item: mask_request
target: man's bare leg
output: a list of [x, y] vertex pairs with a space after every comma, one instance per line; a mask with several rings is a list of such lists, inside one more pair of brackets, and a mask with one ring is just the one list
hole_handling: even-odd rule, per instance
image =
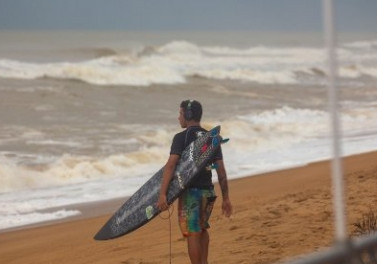
[[201, 235], [199, 234], [197, 235], [192, 235], [188, 237], [187, 238], [188, 248], [188, 252], [191, 262], [191, 264], [202, 264], [202, 252]]
[[209, 241], [209, 236], [208, 232], [205, 230], [200, 233], [200, 234], [187, 237], [188, 249], [189, 256], [192, 264], [207, 264], [208, 255]]
[[201, 264], [208, 264], [208, 257], [209, 239], [209, 235], [207, 231], [208, 230], [204, 230], [201, 234]]

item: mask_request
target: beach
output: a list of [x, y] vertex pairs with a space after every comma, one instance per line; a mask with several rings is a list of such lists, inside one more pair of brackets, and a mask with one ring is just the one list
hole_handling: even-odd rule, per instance
[[[148, 1], [118, 1], [114, 3], [89, 0], [40, 3], [22, 0], [0, 3], [0, 264], [7, 263], [77, 263], [122, 264], [189, 263], [186, 242], [179, 231], [177, 215], [178, 202], [144, 226], [128, 234], [109, 241], [95, 241], [94, 237], [114, 213], [128, 200], [134, 207], [122, 215], [122, 220], [156, 192], [158, 187], [141, 197], [133, 195], [168, 164], [178, 134], [191, 126], [182, 125], [182, 103], [187, 100], [200, 102], [204, 110], [195, 124], [208, 131], [217, 126], [222, 141], [212, 140], [213, 145], [221, 144], [221, 152], [227, 173], [234, 212], [229, 219], [221, 213], [221, 194], [214, 163], [202, 165], [213, 169], [212, 180], [218, 196], [211, 219], [209, 263], [278, 263], [324, 249], [334, 244], [334, 209], [332, 203], [331, 161], [334, 149], [339, 149], [343, 160], [346, 191], [347, 226], [350, 236], [359, 234], [360, 218], [372, 215], [376, 203], [377, 147], [377, 49], [376, 15], [372, 12], [375, 3], [340, 3], [332, 10], [333, 3], [289, 1], [283, 6], [263, 1], [216, 1], [171, 3], [165, 0], [153, 5]], [[185, 176], [197, 177], [178, 173], [179, 186], [184, 189]], [[154, 209], [148, 204], [145, 215], [149, 218]], [[196, 174], [200, 168], [191, 167], [189, 173]], [[337, 136], [339, 148], [331, 148]], [[179, 159], [180, 165], [185, 165], [187, 160]], [[359, 19], [348, 19], [356, 14]]]
[[[92, 238], [117, 208], [166, 163], [174, 135], [182, 131], [177, 120], [181, 100], [195, 99], [203, 105], [202, 127], [209, 129], [220, 124], [222, 137], [231, 139], [222, 147], [235, 212], [230, 220], [221, 215], [221, 198], [217, 202], [212, 218], [210, 263], [271, 263], [327, 247], [333, 242], [333, 232], [329, 166], [331, 140], [327, 93], [326, 59], [321, 32], [290, 32], [206, 31], [179, 32], [173, 31], [0, 31], [0, 263], [163, 263], [169, 261], [169, 222], [167, 212], [131, 234], [111, 241], [97, 242]], [[341, 32], [338, 39], [339, 91], [339, 113], [342, 135], [342, 155], [346, 157], [349, 230], [360, 215], [369, 210], [368, 205], [375, 201], [373, 190], [363, 190], [372, 186], [377, 143], [376, 37], [374, 33]], [[175, 209], [171, 218], [172, 234], [172, 263], [188, 263], [186, 244], [177, 227], [177, 218]]]
[[[233, 216], [229, 219], [221, 215], [221, 198], [217, 201], [211, 219], [210, 235], [211, 237], [209, 263], [271, 263], [288, 260], [294, 257], [323, 249], [333, 244], [334, 236], [330, 165], [329, 161], [320, 161], [299, 167], [231, 180], [229, 184], [231, 198], [234, 208]], [[1, 263], [126, 263], [130, 264], [143, 263], [169, 263], [169, 229], [168, 212], [164, 213], [139, 229], [125, 236], [110, 241], [94, 241], [93, 236], [111, 215], [108, 204], [100, 203], [88, 209], [80, 208], [83, 213], [81, 219], [66, 219], [60, 223], [44, 223], [44, 225], [12, 231], [0, 232], [0, 253]], [[353, 224], [359, 220], [363, 213], [367, 213], [370, 205], [377, 203], [376, 178], [377, 168], [376, 164], [377, 152], [372, 152], [343, 158], [348, 232], [352, 234], [354, 229]], [[172, 263], [189, 263], [185, 242], [178, 229], [175, 203], [171, 219]], [[113, 208], [120, 207], [122, 200], [112, 201]], [[96, 210], [97, 217], [88, 212]], [[216, 193], [220, 194], [217, 184]]]

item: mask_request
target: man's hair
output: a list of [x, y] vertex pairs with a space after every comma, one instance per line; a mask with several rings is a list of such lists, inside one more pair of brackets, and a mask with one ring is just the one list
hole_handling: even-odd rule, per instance
[[184, 113], [184, 118], [188, 121], [195, 120], [193, 121], [199, 122], [201, 121], [202, 113], [202, 106], [199, 101], [193, 100], [184, 100], [183, 102], [182, 100], [180, 107], [183, 109]]

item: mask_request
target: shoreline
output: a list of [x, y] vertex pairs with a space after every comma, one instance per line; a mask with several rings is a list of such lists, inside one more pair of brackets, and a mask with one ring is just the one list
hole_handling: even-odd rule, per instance
[[[81, 213], [79, 214], [59, 219], [56, 219], [39, 222], [23, 225], [0, 229], [0, 234], [15, 231], [29, 229], [31, 228], [48, 226], [56, 224], [91, 218], [104, 216], [105, 215], [111, 215], [122, 206], [122, 205], [130, 196], [123, 196], [125, 197], [114, 198], [106, 200], [102, 200], [96, 201], [73, 204], [62, 206], [52, 207], [37, 211], [39, 213], [45, 213], [54, 212], [60, 210], [77, 210]], [[246, 176], [243, 176], [227, 180], [231, 182], [253, 177], [261, 177], [265, 175], [274, 174], [281, 172], [292, 170], [305, 167], [313, 164], [325, 162], [330, 162], [330, 159], [320, 159], [300, 165], [289, 167], [291, 166], [284, 167], [277, 169], [269, 171], [264, 171], [254, 174]], [[362, 153], [348, 155], [342, 157], [342, 160], [353, 157], [362, 155], [366, 155], [374, 153], [377, 153], [377, 149], [376, 151], [370, 151]], [[217, 181], [213, 183], [217, 186], [218, 191], [219, 189]]]
[[0, 234], [9, 232], [35, 228], [40, 227], [48, 226], [67, 222], [96, 217], [113, 213], [125, 202], [128, 197], [122, 197], [120, 198], [115, 198], [107, 200], [90, 202], [80, 203], [63, 206], [49, 208], [42, 210], [36, 211], [39, 213], [44, 213], [55, 212], [59, 210], [76, 210], [80, 211], [80, 214], [75, 215], [59, 219], [55, 219], [46, 221], [33, 223], [25, 225], [11, 227], [3, 229], [0, 229]]
[[[330, 168], [329, 160], [312, 163], [302, 167], [287, 169], [229, 181], [230, 195], [234, 208], [233, 216], [229, 219], [221, 215], [221, 198], [217, 201], [210, 221], [211, 227], [209, 231], [211, 238], [209, 261], [214, 264], [227, 263], [270, 263], [287, 260], [297, 256], [319, 250], [332, 245], [334, 238]], [[144, 263], [154, 264], [167, 262], [169, 258], [169, 222], [158, 217], [139, 229], [123, 237], [106, 241], [94, 241], [93, 236], [112, 214], [108, 214], [66, 221], [53, 224], [0, 233], [0, 256], [4, 263], [94, 263], [102, 264], [117, 263], [139, 264]], [[353, 224], [369, 209], [370, 205], [377, 203], [377, 191], [375, 187], [377, 183], [377, 151], [343, 158], [344, 172], [346, 184], [347, 218], [347, 228], [350, 235], [353, 230]], [[172, 262], [178, 264], [188, 262], [186, 243], [182, 237], [178, 228], [175, 202], [173, 214], [171, 218]], [[217, 183], [215, 189], [219, 196], [221, 192]], [[88, 207], [89, 212], [95, 209]], [[102, 211], [106, 208], [96, 208]]]

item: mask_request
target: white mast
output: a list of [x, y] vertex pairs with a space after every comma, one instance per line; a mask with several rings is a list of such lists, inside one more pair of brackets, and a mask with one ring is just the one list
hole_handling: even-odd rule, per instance
[[335, 215], [335, 224], [336, 232], [335, 237], [337, 242], [341, 242], [347, 239], [345, 210], [344, 207], [344, 192], [343, 175], [341, 157], [341, 128], [338, 104], [338, 92], [336, 83], [337, 75], [337, 64], [334, 32], [334, 19], [333, 0], [323, 0], [324, 29], [327, 48], [328, 66], [328, 91], [329, 107], [332, 135], [332, 150], [333, 154], [332, 165], [333, 202], [333, 204]]

